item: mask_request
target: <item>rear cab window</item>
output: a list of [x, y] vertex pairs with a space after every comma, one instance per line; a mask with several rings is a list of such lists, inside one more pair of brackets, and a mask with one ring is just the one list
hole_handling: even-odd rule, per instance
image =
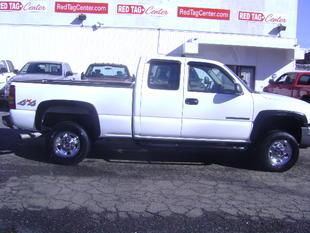
[[127, 67], [128, 66], [123, 65], [113, 64], [93, 64], [88, 67], [88, 68], [85, 74], [85, 77], [89, 79], [104, 80], [108, 79], [111, 80], [118, 80], [129, 79], [130, 77], [129, 71]]
[[58, 63], [51, 63], [35, 62], [31, 62], [29, 63], [28, 63], [21, 69], [20, 74], [46, 74], [60, 76], [62, 75], [62, 65]]

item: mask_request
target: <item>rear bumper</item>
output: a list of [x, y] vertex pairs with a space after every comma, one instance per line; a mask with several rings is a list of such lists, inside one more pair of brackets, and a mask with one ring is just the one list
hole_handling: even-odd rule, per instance
[[301, 147], [309, 147], [310, 145], [310, 125], [309, 125], [305, 127], [302, 127], [301, 143], [300, 144]]

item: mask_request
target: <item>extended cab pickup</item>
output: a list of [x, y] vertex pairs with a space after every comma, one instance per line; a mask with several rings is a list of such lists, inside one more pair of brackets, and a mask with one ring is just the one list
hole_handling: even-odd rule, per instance
[[64, 164], [76, 164], [88, 155], [92, 141], [101, 138], [128, 138], [134, 142], [154, 145], [222, 147], [236, 149], [252, 148], [265, 169], [272, 171], [285, 171], [294, 165], [298, 158], [299, 148], [310, 146], [310, 106], [305, 102], [291, 98], [267, 93], [256, 93], [249, 90], [237, 76], [224, 65], [215, 61], [181, 57], [157, 57], [141, 61], [137, 71], [135, 83], [105, 83], [87, 80], [75, 81], [58, 80], [36, 81], [14, 81], [11, 86], [9, 99], [10, 115], [3, 117], [3, 121], [6, 125], [26, 130], [38, 131], [47, 137], [49, 153], [54, 161]]
[[286, 73], [281, 76], [275, 80], [271, 79], [268, 86], [263, 89], [266, 93], [267, 92], [288, 96], [300, 99], [309, 103], [310, 103], [310, 72], [289, 72], [291, 73]]

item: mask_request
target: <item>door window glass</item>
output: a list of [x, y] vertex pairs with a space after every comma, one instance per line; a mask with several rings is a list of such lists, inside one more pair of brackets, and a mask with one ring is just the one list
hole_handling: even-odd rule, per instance
[[293, 73], [288, 73], [290, 74], [285, 74], [279, 77], [275, 82], [278, 84], [284, 84], [288, 85], [293, 83], [295, 76], [295, 74]]
[[300, 85], [310, 85], [310, 75], [303, 75], [300, 79], [298, 83]]
[[221, 93], [231, 93], [235, 92], [235, 86], [233, 81], [231, 77], [221, 68], [211, 64], [201, 63], [189, 63], [189, 72], [188, 87], [188, 91], [200, 92]]
[[148, 87], [152, 89], [174, 90], [178, 90], [179, 89], [180, 79], [180, 64], [179, 62], [169, 61], [151, 61], [148, 76]]

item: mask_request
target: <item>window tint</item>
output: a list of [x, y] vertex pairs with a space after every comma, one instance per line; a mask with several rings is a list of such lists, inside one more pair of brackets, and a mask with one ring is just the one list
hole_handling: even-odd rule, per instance
[[150, 64], [149, 72], [148, 77], [148, 87], [152, 89], [177, 90], [179, 89], [180, 77], [180, 63], [172, 61], [151, 61]]
[[97, 64], [95, 65], [91, 65], [87, 70], [85, 76], [89, 78], [92, 77], [101, 77], [103, 78], [108, 76], [109, 77], [116, 77], [124, 78], [129, 77], [129, 73], [127, 67], [125, 66], [120, 65], [116, 65], [110, 64], [112, 65], [104, 64]]
[[278, 84], [286, 84], [288, 85], [293, 83], [295, 76], [295, 74], [293, 73], [288, 73], [290, 74], [285, 74], [279, 77], [275, 82]]
[[189, 63], [189, 72], [188, 91], [202, 92], [219, 93], [231, 93], [235, 92], [235, 86], [233, 81], [230, 76], [226, 72], [226, 71], [221, 68], [211, 64], [201, 63]]
[[310, 85], [310, 75], [303, 75], [300, 79], [298, 83], [300, 85]]
[[38, 63], [34, 62], [36, 63], [28, 63], [21, 69], [20, 73], [23, 74], [43, 74], [58, 75], [62, 75], [62, 65], [57, 63]]

